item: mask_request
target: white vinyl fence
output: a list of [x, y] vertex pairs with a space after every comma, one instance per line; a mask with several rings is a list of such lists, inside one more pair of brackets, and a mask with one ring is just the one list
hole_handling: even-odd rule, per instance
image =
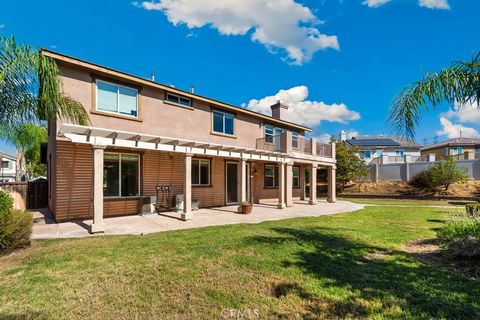
[[[434, 162], [409, 162], [401, 163], [371, 164], [367, 166], [368, 175], [362, 180], [367, 181], [408, 181], [416, 175], [427, 169], [433, 164], [440, 161], [436, 161]], [[462, 168], [466, 168], [466, 172], [469, 179], [480, 179], [480, 160], [457, 160], [457, 165]]]

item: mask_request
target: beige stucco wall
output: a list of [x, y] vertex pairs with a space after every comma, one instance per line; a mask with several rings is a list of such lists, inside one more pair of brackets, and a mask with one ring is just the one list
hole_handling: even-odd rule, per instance
[[[447, 147], [441, 147], [437, 148], [428, 150], [422, 150], [421, 153], [423, 155], [435, 154], [435, 159], [439, 160], [440, 159], [444, 159], [445, 157], [445, 148]], [[463, 153], [475, 153], [475, 147], [465, 146], [459, 146], [463, 148]], [[451, 157], [453, 154], [453, 148], [455, 147], [448, 147], [448, 153]]]
[[[82, 104], [90, 114], [91, 126], [168, 137], [228, 145], [255, 148], [257, 139], [263, 137], [264, 128], [263, 124], [264, 120], [237, 112], [235, 123], [235, 137], [228, 137], [211, 134], [212, 117], [211, 106], [203, 101], [193, 100], [193, 109], [184, 108], [163, 102], [165, 91], [156, 88], [148, 87], [141, 88], [139, 96], [139, 121], [117, 118], [110, 115], [103, 115], [92, 113], [95, 94], [94, 78], [89, 72], [64, 65], [60, 65], [62, 76], [63, 89], [65, 93]], [[116, 82], [113, 78], [107, 81]]]

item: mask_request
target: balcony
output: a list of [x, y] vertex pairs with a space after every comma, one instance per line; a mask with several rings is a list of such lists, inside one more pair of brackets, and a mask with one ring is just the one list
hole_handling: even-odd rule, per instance
[[323, 144], [318, 142], [313, 138], [306, 138], [302, 136], [292, 137], [291, 132], [284, 132], [279, 135], [266, 138], [259, 138], [256, 142], [256, 148], [260, 150], [290, 154], [308, 155], [327, 158], [333, 158], [332, 153], [332, 144]]

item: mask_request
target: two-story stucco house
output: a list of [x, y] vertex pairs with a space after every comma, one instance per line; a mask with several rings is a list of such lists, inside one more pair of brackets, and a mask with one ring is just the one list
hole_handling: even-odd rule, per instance
[[464, 159], [474, 159], [479, 157], [480, 151], [480, 139], [464, 137], [460, 137], [458, 138], [448, 139], [448, 140], [423, 147], [421, 150], [422, 155], [434, 154], [436, 157], [436, 159], [444, 159], [450, 157], [454, 157], [459, 160]]
[[247, 201], [256, 203], [274, 199], [280, 209], [294, 204], [294, 199], [305, 199], [305, 170], [312, 173], [310, 205], [316, 204], [316, 173], [319, 166], [328, 168], [329, 178], [328, 201], [335, 202], [335, 144], [325, 145], [304, 137], [309, 128], [284, 120], [288, 108], [280, 103], [273, 105], [271, 117], [206, 97], [61, 54], [43, 49], [43, 54], [55, 60], [60, 70], [64, 93], [83, 104], [90, 117], [91, 125], [82, 126], [61, 122], [49, 123], [48, 161], [49, 207], [57, 221], [93, 218], [91, 232], [103, 231], [103, 217], [140, 214], [143, 205], [156, 195], [156, 207], [160, 210], [170, 210], [181, 200], [182, 220], [192, 219], [192, 203], [201, 207], [237, 205]]
[[0, 180], [2, 183], [5, 182], [14, 182], [16, 179], [16, 160], [15, 156], [7, 154], [8, 153], [0, 153], [1, 164], [0, 171]]

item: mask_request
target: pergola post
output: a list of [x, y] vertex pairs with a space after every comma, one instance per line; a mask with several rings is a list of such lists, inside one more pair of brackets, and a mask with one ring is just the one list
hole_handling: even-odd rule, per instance
[[280, 162], [279, 166], [278, 185], [278, 191], [279, 193], [278, 198], [278, 202], [277, 206], [280, 210], [281, 209], [285, 208], [285, 164]]
[[238, 177], [240, 186], [239, 195], [240, 193], [238, 212], [242, 212], [242, 204], [247, 201], [247, 163], [246, 159], [242, 158], [239, 164], [240, 164], [238, 173]]
[[310, 169], [310, 195], [309, 204], [312, 205], [316, 205], [317, 203], [317, 164], [311, 164]]
[[330, 203], [335, 203], [336, 201], [336, 168], [333, 166], [329, 167], [328, 168], [328, 194], [327, 201]]
[[292, 207], [293, 205], [293, 165], [289, 163], [290, 164], [286, 164], [286, 179], [285, 183], [286, 187], [286, 206], [288, 207]]
[[90, 233], [99, 233], [104, 232], [104, 222], [103, 193], [103, 178], [104, 156], [104, 151], [107, 146], [99, 145], [93, 145], [94, 160], [93, 167], [93, 192], [93, 221], [90, 227]]
[[183, 191], [184, 197], [183, 212], [180, 218], [185, 221], [192, 219], [192, 189], [191, 176], [192, 158], [192, 154], [186, 154], [184, 160], [184, 172]]

